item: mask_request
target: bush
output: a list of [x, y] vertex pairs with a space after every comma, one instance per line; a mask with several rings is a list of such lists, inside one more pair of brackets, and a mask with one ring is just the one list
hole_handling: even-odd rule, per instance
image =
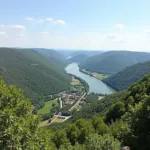
[[103, 136], [95, 134], [92, 135], [88, 137], [87, 138], [85, 143], [86, 147], [87, 150], [120, 150], [120, 144], [118, 140], [114, 139], [114, 137], [107, 134], [103, 135]]

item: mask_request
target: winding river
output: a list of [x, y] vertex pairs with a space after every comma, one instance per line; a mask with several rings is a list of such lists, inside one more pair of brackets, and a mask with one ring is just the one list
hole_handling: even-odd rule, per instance
[[110, 94], [114, 92], [115, 91], [100, 80], [98, 80], [98, 79], [83, 73], [79, 71], [79, 68], [77, 63], [72, 63], [70, 64], [65, 68], [66, 72], [71, 74], [74, 75], [78, 76], [79, 77], [87, 82], [89, 86], [89, 92], [99, 93], [104, 94]]

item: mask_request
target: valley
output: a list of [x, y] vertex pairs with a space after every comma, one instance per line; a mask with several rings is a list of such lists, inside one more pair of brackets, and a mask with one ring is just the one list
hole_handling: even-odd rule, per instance
[[110, 94], [114, 92], [115, 92], [115, 91], [100, 80], [96, 79], [96, 78], [81, 72], [79, 69], [78, 64], [76, 63], [72, 63], [68, 65], [65, 69], [67, 72], [67, 73], [78, 76], [79, 77], [87, 82], [89, 86], [89, 92], [92, 92], [102, 94]]
[[[129, 55], [124, 56], [129, 52], [120, 52], [116, 56], [116, 52], [109, 52], [95, 53], [95, 55], [88, 51], [84, 52], [84, 59], [82, 59], [83, 55], [82, 52], [69, 52], [70, 59], [65, 59], [69, 57], [54, 50], [42, 49], [20, 49], [0, 48], [0, 74], [5, 81], [5, 82], [0, 78], [0, 91], [3, 95], [0, 100], [2, 105], [0, 105], [0, 112], [5, 115], [4, 120], [1, 119], [1, 124], [5, 124], [7, 117], [13, 115], [19, 120], [18, 125], [22, 127], [22, 117], [26, 123], [26, 127], [36, 135], [46, 143], [48, 138], [52, 148], [52, 149], [57, 150], [62, 146], [67, 147], [71, 147], [71, 150], [79, 146], [79, 150], [87, 150], [89, 146], [89, 141], [92, 145], [94, 143], [87, 140], [91, 138], [95, 138], [103, 142], [110, 140], [114, 143], [118, 143], [118, 149], [122, 143], [122, 145], [127, 145], [138, 150], [138, 147], [143, 148], [143, 145], [137, 147], [133, 143], [139, 144], [134, 137], [135, 135], [144, 140], [143, 144], [147, 143], [146, 139], [138, 133], [136, 131], [136, 126], [138, 126], [140, 131], [147, 133], [147, 130], [143, 131], [142, 123], [139, 125], [133, 120], [138, 118], [142, 120], [150, 121], [146, 116], [139, 115], [134, 112], [144, 111], [144, 113], [149, 114], [149, 110], [144, 108], [149, 106], [150, 78], [150, 68], [149, 55], [144, 53], [136, 53], [137, 62], [134, 61], [130, 64], [123, 60], [128, 59]], [[104, 61], [100, 71], [99, 62], [96, 62], [91, 69], [81, 66], [89, 60], [91, 60], [97, 58]], [[123, 57], [123, 59], [118, 58], [116, 60], [104, 58], [110, 56]], [[10, 86], [13, 84], [24, 90], [25, 97], [21, 96], [23, 95], [22, 90], [17, 90], [17, 87]], [[12, 126], [13, 129], [16, 124], [15, 120]], [[20, 133], [16, 133], [13, 130], [14, 134], [20, 135]], [[31, 98], [31, 101], [25, 98]], [[3, 128], [8, 128], [3, 125]], [[6, 113], [10, 111], [9, 115]], [[112, 66], [118, 64], [118, 66]], [[111, 66], [111, 72], [109, 69]]]
[[0, 7], [0, 111], [0, 150], [150, 150], [150, 18], [150, 0], [92, 0], [21, 0], [1, 0]]

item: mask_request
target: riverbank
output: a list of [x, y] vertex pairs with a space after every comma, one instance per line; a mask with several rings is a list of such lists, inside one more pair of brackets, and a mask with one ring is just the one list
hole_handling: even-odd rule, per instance
[[106, 82], [105, 83], [105, 79], [109, 77], [109, 75], [101, 74], [95, 72], [91, 72], [87, 71], [84, 69], [79, 68], [79, 72], [80, 71], [83, 73], [93, 77], [99, 80], [100, 80], [106, 84], [111, 88], [115, 91], [114, 92], [118, 91], [116, 88]]
[[89, 91], [89, 86], [87, 82], [81, 78], [73, 74], [69, 73], [67, 74], [71, 76], [75, 78], [73, 79], [79, 80], [79, 81], [83, 86], [85, 90], [84, 92], [88, 93]]
[[68, 65], [65, 69], [68, 74], [74, 75], [80, 78], [81, 79], [82, 79], [88, 84], [89, 88], [89, 90], [87, 91], [95, 93], [103, 94], [105, 94], [103, 95], [108, 94], [106, 95], [114, 93], [115, 91], [104, 83], [96, 76], [95, 78], [95, 76], [91, 76], [85, 73], [81, 72], [79, 67], [77, 63], [72, 63]]
[[96, 73], [97, 72], [90, 72], [84, 69], [79, 68], [79, 72], [80, 70], [81, 72], [93, 77], [97, 78], [97, 79], [102, 81], [104, 79], [108, 77], [108, 75]]

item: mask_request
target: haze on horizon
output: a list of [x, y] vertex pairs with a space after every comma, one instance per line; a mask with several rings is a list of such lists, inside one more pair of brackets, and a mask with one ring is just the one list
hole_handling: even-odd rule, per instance
[[98, 50], [121, 50], [144, 51], [150, 51], [150, 11], [149, 7], [150, 5], [150, 1], [148, 0], [139, 1], [135, 0], [112, 0], [114, 1], [106, 0], [45, 0], [41, 1], [31, 0], [33, 1], [28, 0], [24, 1], [16, 0], [11, 1], [9, 0], [1, 0], [0, 11], [0, 47], [21, 47], [30, 48], [34, 47], [39, 48], [69, 49]]

